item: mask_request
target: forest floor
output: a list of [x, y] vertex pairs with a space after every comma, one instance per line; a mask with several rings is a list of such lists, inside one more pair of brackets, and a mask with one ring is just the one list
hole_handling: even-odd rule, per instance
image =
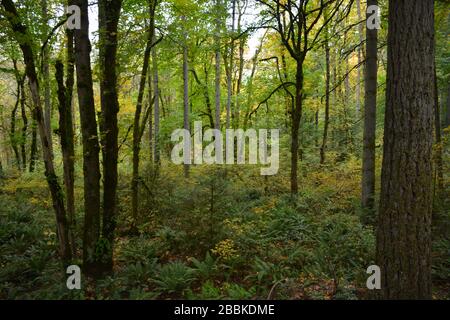
[[[47, 187], [42, 173], [24, 174], [20, 176], [9, 175], [0, 180], [0, 299], [181, 299], [368, 299], [366, 268], [374, 263], [375, 240], [374, 226], [376, 219], [372, 214], [362, 211], [359, 205], [359, 162], [351, 158], [343, 162], [336, 161], [325, 170], [322, 166], [305, 162], [301, 169], [299, 197], [294, 201], [289, 195], [289, 172], [281, 170], [277, 176], [267, 177], [259, 176], [259, 169], [250, 166], [243, 168], [192, 167], [190, 179], [183, 179], [182, 168], [166, 164], [158, 171], [152, 168], [143, 168], [139, 218], [139, 235], [130, 235], [130, 174], [124, 170], [120, 172], [119, 199], [120, 210], [115, 248], [115, 274], [95, 282], [90, 281], [82, 282], [82, 290], [69, 291], [57, 256], [54, 216]], [[435, 228], [433, 247], [433, 268], [434, 298], [450, 300], [450, 239], [439, 230], [448, 230], [445, 224]], [[76, 195], [78, 202], [76, 233], [77, 247], [81, 249], [82, 203], [82, 179], [77, 179]], [[79, 253], [75, 263], [82, 263]]]

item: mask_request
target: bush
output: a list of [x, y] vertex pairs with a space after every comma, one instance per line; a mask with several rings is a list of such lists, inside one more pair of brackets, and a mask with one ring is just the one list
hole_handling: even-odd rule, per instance
[[175, 262], [169, 263], [161, 267], [153, 281], [157, 286], [158, 290], [165, 293], [181, 293], [188, 288], [192, 281], [195, 280], [194, 270], [187, 266], [181, 262], [177, 261]]

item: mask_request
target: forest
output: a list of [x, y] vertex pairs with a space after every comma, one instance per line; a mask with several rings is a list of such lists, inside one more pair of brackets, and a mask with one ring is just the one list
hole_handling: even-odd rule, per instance
[[5, 300], [357, 300], [450, 300], [450, 2], [440, 0], [0, 0], [0, 299]]

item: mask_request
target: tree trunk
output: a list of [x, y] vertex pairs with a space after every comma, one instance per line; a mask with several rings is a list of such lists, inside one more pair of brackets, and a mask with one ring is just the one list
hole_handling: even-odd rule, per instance
[[154, 161], [153, 154], [154, 147], [153, 142], [153, 108], [152, 99], [153, 95], [152, 88], [152, 71], [149, 63], [149, 68], [147, 78], [148, 76], [147, 82], [148, 80], [148, 102], [147, 100], [148, 106], [148, 115], [149, 113], [148, 122], [148, 128], [149, 144], [149, 148], [150, 162]]
[[361, 101], [361, 69], [362, 69], [360, 65], [362, 60], [363, 42], [363, 25], [361, 11], [361, 0], [356, 0], [357, 13], [358, 21], [360, 24], [358, 26], [358, 30], [359, 44], [357, 54], [357, 63], [358, 67], [357, 68], [356, 93], [356, 112], [357, 116], [359, 116], [361, 107], [360, 103]]
[[[328, 132], [329, 122], [329, 118], [330, 96], [330, 77], [331, 79], [330, 70], [330, 51], [328, 39], [328, 35], [326, 35], [325, 44], [326, 67], [326, 81], [325, 104], [325, 112], [324, 127], [322, 143], [320, 150], [320, 162], [322, 165], [325, 161], [325, 151], [327, 143]], [[329, 31], [324, 31], [327, 32]]]
[[450, 125], [450, 86], [449, 84], [447, 91], [447, 99], [446, 116], [446, 127], [449, 127]]
[[[376, 127], [376, 115], [377, 93], [377, 29], [370, 30], [366, 27], [366, 51], [365, 74], [364, 128], [363, 139], [362, 183], [362, 206], [369, 210], [374, 210], [375, 183], [375, 149]], [[378, 5], [378, 0], [368, 0], [367, 6]]]
[[32, 136], [30, 148], [30, 157], [29, 168], [29, 172], [34, 172], [35, 168], [35, 164], [37, 159], [37, 121], [36, 110], [32, 109], [32, 122], [31, 124]]
[[386, 106], [384, 143], [381, 185], [380, 208], [378, 222], [376, 262], [381, 269], [381, 296], [385, 299], [431, 299], [431, 224], [432, 202], [432, 162], [434, 90], [433, 86], [434, 42], [434, 4], [432, 0], [411, 1], [401, 0], [389, 0], [388, 54], [386, 90]]
[[443, 184], [444, 180], [443, 171], [443, 159], [442, 155], [443, 149], [441, 133], [441, 120], [439, 99], [438, 86], [436, 71], [436, 67], [434, 64], [434, 117], [435, 139], [435, 146], [436, 144], [435, 153], [435, 169], [436, 171], [434, 187], [435, 192], [440, 200], [440, 196], [444, 190], [444, 186]]
[[27, 135], [28, 125], [28, 119], [26, 113], [25, 102], [26, 104], [25, 85], [25, 74], [20, 83], [21, 89], [21, 97], [20, 99], [21, 113], [23, 125], [22, 128], [22, 133], [20, 147], [21, 145], [21, 155], [22, 169], [24, 173], [26, 170], [27, 165], [26, 146]]
[[159, 167], [160, 161], [159, 135], [160, 119], [160, 97], [162, 98], [160, 94], [159, 83], [158, 66], [157, 59], [156, 48], [152, 48], [152, 56], [153, 76], [154, 98], [154, 154], [155, 162]]
[[145, 86], [147, 78], [147, 73], [149, 69], [149, 63], [152, 46], [152, 42], [154, 38], [154, 12], [156, 5], [156, 1], [152, 0], [149, 0], [148, 4], [149, 8], [150, 23], [148, 27], [147, 34], [146, 48], [145, 48], [143, 60], [143, 64], [138, 92], [138, 97], [137, 101], [133, 127], [133, 160], [132, 187], [131, 185], [132, 193], [132, 220], [133, 218], [132, 227], [133, 231], [136, 232], [137, 225], [139, 197], [139, 164], [140, 160], [139, 158], [141, 138], [142, 136], [140, 123]]
[[58, 87], [57, 94], [58, 94], [59, 126], [59, 131], [61, 143], [61, 148], [63, 159], [64, 182], [65, 186], [67, 200], [67, 204], [69, 239], [73, 253], [75, 253], [75, 248], [73, 231], [74, 211], [74, 154], [73, 133], [71, 109], [71, 105], [67, 103], [68, 101], [66, 95], [66, 88], [64, 84], [64, 66], [62, 62], [58, 60], [55, 65], [56, 73], [55, 75]]
[[37, 122], [41, 139], [45, 166], [45, 173], [49, 187], [52, 199], [53, 207], [55, 211], [59, 249], [59, 253], [64, 264], [68, 264], [72, 257], [71, 250], [68, 239], [68, 233], [66, 215], [63, 198], [63, 194], [54, 169], [53, 154], [50, 146], [44, 121], [39, 89], [39, 84], [36, 71], [33, 51], [32, 50], [33, 46], [26, 26], [22, 24], [21, 19], [12, 0], [2, 0], [2, 5], [6, 13], [6, 16], [10, 24], [22, 51], [25, 65], [25, 72], [29, 81], [29, 85], [33, 102]]
[[101, 119], [100, 123], [102, 147], [103, 165], [103, 203], [102, 238], [106, 240], [105, 255], [101, 261], [101, 273], [111, 273], [113, 266], [113, 254], [114, 234], [116, 223], [117, 208], [116, 203], [117, 180], [118, 176], [117, 170], [118, 154], [118, 124], [117, 115], [119, 108], [117, 85], [116, 63], [117, 59], [117, 36], [122, 0], [99, 0], [99, 47], [100, 81], [101, 107]]
[[[183, 93], [184, 115], [184, 129], [190, 132], [189, 113], [189, 89], [188, 66], [188, 55], [187, 40], [187, 36], [186, 32], [184, 32], [183, 55]], [[187, 179], [189, 176], [189, 164], [184, 162], [184, 174]], [[185, 21], [185, 17], [183, 15], [182, 20]]]
[[208, 79], [208, 71], [206, 65], [204, 65], [205, 79], [205, 83], [202, 83], [199, 78], [194, 68], [190, 70], [193, 74], [196, 82], [202, 89], [206, 107], [206, 114], [209, 120], [210, 128], [213, 129], [214, 127], [214, 120], [212, 112], [211, 101], [209, 96], [208, 85], [207, 87]]
[[[220, 47], [220, 40], [221, 18], [221, 0], [215, 0], [216, 12], [217, 17], [216, 18], [216, 28], [214, 37], [215, 55], [215, 129], [220, 130], [221, 127], [220, 122], [220, 112], [221, 112], [220, 108], [221, 100], [220, 102], [221, 96], [220, 84], [221, 76], [221, 67], [220, 62], [221, 58]], [[220, 141], [216, 139], [216, 143], [220, 143]], [[216, 147], [216, 150], [220, 150], [220, 148]]]
[[[51, 150], [53, 151], [52, 131], [51, 126], [51, 88], [49, 66], [49, 55], [50, 53], [47, 45], [42, 52], [42, 79], [44, 83], [44, 120], [46, 127], [47, 134], [49, 138], [49, 145]], [[47, 0], [41, 0], [41, 5], [43, 22], [44, 30], [44, 42], [48, 32], [48, 22], [49, 20], [48, 15], [48, 11]]]
[[17, 169], [20, 171], [21, 169], [21, 163], [18, 145], [18, 140], [16, 134], [16, 121], [17, 111], [20, 103], [21, 91], [22, 86], [21, 83], [21, 78], [19, 72], [17, 68], [17, 61], [13, 60], [14, 67], [15, 71], [15, 75], [17, 84], [16, 99], [14, 106], [11, 112], [10, 129], [10, 142], [15, 156]]
[[90, 56], [91, 46], [89, 35], [88, 4], [88, 0], [72, 0], [71, 3], [77, 5], [81, 10], [81, 29], [76, 29], [74, 33], [75, 39], [75, 56], [79, 107], [83, 148], [84, 201], [84, 209], [85, 213], [84, 218], [83, 253], [83, 268], [87, 275], [96, 277], [99, 272], [99, 261], [100, 257], [96, 254], [96, 250], [100, 236], [100, 190], [99, 141], [97, 133], [97, 126]]
[[231, 43], [228, 49], [229, 50], [228, 55], [228, 63], [226, 60], [226, 65], [228, 65], [227, 70], [227, 103], [226, 128], [229, 129], [231, 124], [231, 109], [233, 90], [232, 83], [233, 79], [234, 59], [234, 34], [235, 22], [236, 4], [236, 0], [232, 0], [232, 17], [231, 24], [232, 22], [231, 34]]
[[292, 121], [291, 126], [291, 176], [290, 174], [291, 194], [295, 196], [298, 192], [298, 178], [299, 136], [300, 125], [302, 113], [302, 102], [303, 80], [303, 61], [297, 61], [296, 73], [295, 94], [295, 104], [291, 114]]
[[73, 30], [66, 29], [66, 44], [67, 62], [66, 60], [67, 73], [65, 87], [65, 109], [67, 113], [67, 118], [65, 121], [67, 128], [67, 157], [66, 161], [67, 165], [67, 173], [65, 169], [66, 189], [66, 195], [67, 201], [66, 205], [68, 217], [70, 243], [72, 244], [72, 252], [76, 254], [76, 244], [74, 236], [75, 223], [75, 202], [74, 187], [75, 181], [74, 168], [75, 162], [74, 121], [74, 115], [72, 102], [73, 98], [74, 76], [75, 68], [74, 45], [74, 34]]

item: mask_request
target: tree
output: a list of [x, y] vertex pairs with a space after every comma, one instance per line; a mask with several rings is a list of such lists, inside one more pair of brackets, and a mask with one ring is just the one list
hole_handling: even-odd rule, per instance
[[[375, 149], [376, 127], [377, 82], [377, 28], [366, 28], [366, 48], [365, 73], [364, 125], [363, 142], [362, 182], [362, 206], [372, 211], [374, 206], [375, 186]], [[378, 0], [368, 0], [367, 7], [378, 5]], [[367, 11], [366, 20], [372, 14]]]
[[75, 58], [79, 107], [83, 149], [84, 200], [83, 261], [83, 270], [90, 276], [97, 276], [99, 272], [99, 256], [96, 255], [96, 250], [100, 237], [100, 188], [99, 141], [97, 131], [97, 125], [95, 109], [91, 63], [90, 55], [91, 47], [89, 36], [88, 0], [71, 0], [70, 4], [77, 5], [80, 9], [81, 28], [74, 31], [75, 47]]
[[[304, 73], [303, 66], [307, 53], [318, 44], [320, 34], [327, 24], [336, 16], [344, 2], [343, 0], [320, 1], [320, 5], [316, 6], [308, 0], [301, 0], [298, 4], [291, 1], [284, 2], [279, 0], [259, 0], [257, 1], [265, 6], [273, 24], [268, 27], [277, 31], [283, 45], [295, 61], [296, 66], [295, 73], [295, 101], [291, 111], [291, 145], [290, 149], [291, 157], [291, 172], [290, 176], [291, 194], [295, 196], [298, 192], [298, 176], [299, 144], [300, 125], [302, 116], [304, 92]], [[328, 16], [318, 28], [318, 30], [314, 29], [321, 18], [325, 10], [328, 10]], [[342, 11], [348, 14], [352, 0], [347, 9]]]
[[117, 209], [116, 203], [117, 179], [118, 175], [117, 171], [118, 153], [118, 124], [117, 115], [119, 107], [117, 87], [116, 60], [117, 60], [118, 26], [122, 4], [122, 0], [99, 0], [99, 56], [100, 72], [101, 116], [100, 124], [103, 161], [103, 204], [102, 227], [102, 238], [106, 240], [105, 256], [101, 261], [101, 271], [108, 273], [112, 272], [113, 262], [113, 248]]
[[431, 223], [432, 201], [432, 164], [434, 81], [434, 4], [432, 0], [411, 1], [401, 0], [389, 0], [389, 16], [386, 94], [386, 106], [380, 204], [377, 235], [377, 249], [376, 260], [382, 271], [381, 297], [385, 299], [431, 299]]
[[[161, 99], [159, 84], [158, 63], [157, 56], [156, 47], [153, 47], [151, 51], [152, 59], [153, 74], [154, 102], [154, 152], [153, 150], [154, 157], [154, 161], [158, 167], [160, 163], [160, 135], [159, 131], [160, 127], [160, 97]], [[153, 37], [155, 43], [155, 34]], [[164, 108], [163, 113], [164, 115]]]
[[51, 113], [52, 109], [51, 102], [51, 91], [50, 80], [49, 61], [49, 57], [50, 53], [47, 45], [45, 45], [46, 38], [49, 30], [48, 25], [49, 18], [48, 17], [48, 5], [47, 0], [41, 0], [41, 4], [43, 29], [43, 40], [44, 46], [42, 52], [42, 77], [44, 89], [44, 121], [46, 126], [47, 134], [49, 137], [50, 148], [53, 149], [52, 137], [51, 120]]
[[[148, 2], [149, 16], [150, 22], [147, 29], [146, 45], [143, 58], [143, 64], [138, 92], [138, 98], [137, 100], [133, 126], [133, 159], [132, 188], [132, 215], [133, 223], [132, 227], [133, 231], [136, 231], [136, 223], [138, 215], [138, 207], [139, 175], [139, 157], [141, 141], [147, 120], [145, 116], [141, 126], [141, 118], [143, 99], [148, 69], [149, 71], [149, 61], [154, 39], [154, 23], [157, 0], [149, 0]], [[155, 108], [155, 117], [156, 115], [156, 106]]]
[[20, 74], [17, 65], [17, 60], [13, 59], [14, 71], [17, 84], [16, 99], [14, 106], [11, 112], [10, 131], [10, 140], [13, 151], [16, 159], [16, 163], [18, 170], [21, 170], [21, 162], [19, 150], [18, 145], [18, 139], [16, 135], [16, 121], [17, 111], [20, 103], [22, 91], [21, 92], [22, 87], [22, 83], [24, 80]]
[[56, 72], [55, 77], [57, 82], [58, 88], [57, 92], [58, 96], [59, 126], [59, 132], [61, 143], [61, 149], [63, 157], [64, 182], [67, 201], [66, 208], [68, 215], [69, 240], [73, 253], [75, 253], [75, 241], [73, 233], [74, 219], [75, 210], [74, 205], [74, 154], [73, 131], [71, 105], [66, 96], [67, 94], [67, 90], [64, 81], [64, 65], [59, 59], [55, 64], [55, 68]]
[[27, 28], [23, 23], [12, 0], [2, 0], [2, 5], [5, 11], [5, 15], [8, 20], [17, 42], [18, 42], [22, 52], [25, 65], [25, 72], [28, 79], [29, 87], [31, 92], [36, 120], [39, 130], [39, 134], [41, 138], [45, 168], [45, 174], [52, 198], [53, 207], [55, 211], [59, 251], [64, 264], [69, 263], [72, 257], [71, 247], [69, 243], [66, 212], [64, 205], [62, 190], [55, 172], [53, 160], [53, 153], [50, 146], [49, 137], [45, 126], [41, 100], [39, 92], [39, 82], [36, 71], [35, 64], [32, 39]]
[[361, 91], [361, 69], [360, 65], [362, 60], [363, 42], [363, 28], [361, 10], [361, 0], [356, 0], [357, 13], [358, 23], [359, 21], [358, 28], [358, 36], [359, 44], [357, 54], [357, 65], [358, 65], [357, 69], [356, 92], [356, 111], [358, 115], [360, 113]]
[[[183, 36], [183, 45], [182, 43], [183, 51], [183, 105], [184, 113], [183, 111], [184, 117], [184, 129], [190, 132], [189, 113], [189, 80], [188, 69], [189, 71], [188, 62], [188, 52], [187, 33], [184, 29]], [[184, 167], [184, 173], [186, 178], [190, 177], [189, 176], [189, 164], [185, 162]], [[182, 15], [181, 19], [185, 25], [186, 21], [186, 17]]]
[[325, 111], [324, 128], [323, 133], [322, 144], [320, 150], [320, 162], [322, 165], [325, 161], [325, 150], [327, 142], [328, 134], [329, 120], [330, 98], [330, 80], [331, 76], [330, 71], [330, 51], [328, 35], [328, 28], [326, 28], [325, 33], [325, 45], [324, 43], [325, 48], [326, 70], [326, 76], [325, 74], [326, 80], [325, 91]]

